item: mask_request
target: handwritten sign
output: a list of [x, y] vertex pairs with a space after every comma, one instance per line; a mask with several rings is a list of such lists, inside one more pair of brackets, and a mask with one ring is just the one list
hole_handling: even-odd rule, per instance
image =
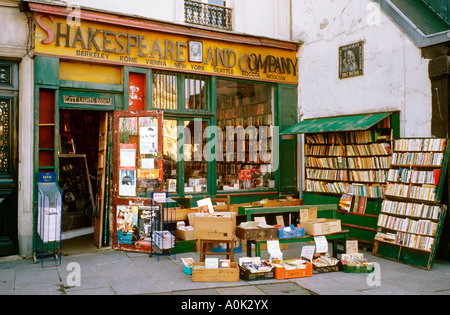
[[347, 254], [351, 254], [358, 253], [358, 241], [356, 240], [347, 240], [346, 243], [346, 252]]
[[314, 238], [316, 246], [316, 252], [319, 253], [324, 253], [328, 252], [328, 242], [325, 236], [321, 235], [323, 236], [315, 236]]
[[310, 262], [312, 261], [315, 250], [315, 246], [304, 246], [302, 247], [301, 256], [299, 257], [309, 260]]

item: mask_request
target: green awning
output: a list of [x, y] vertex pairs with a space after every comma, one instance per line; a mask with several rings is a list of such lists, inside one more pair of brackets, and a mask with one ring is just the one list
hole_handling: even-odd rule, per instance
[[378, 113], [376, 114], [367, 114], [359, 115], [339, 116], [322, 118], [310, 119], [304, 120], [282, 132], [281, 135], [293, 134], [310, 133], [336, 132], [343, 131], [349, 131], [366, 130], [392, 114], [393, 113]]

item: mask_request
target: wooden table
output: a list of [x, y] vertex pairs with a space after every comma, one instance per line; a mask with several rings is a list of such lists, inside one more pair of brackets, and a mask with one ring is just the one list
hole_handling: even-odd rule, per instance
[[[234, 261], [234, 240], [212, 240], [200, 239], [200, 245], [199, 243], [200, 251], [200, 262], [204, 262], [207, 255], [225, 255], [230, 261]], [[208, 244], [214, 245], [212, 244], [218, 244], [220, 243], [226, 243], [226, 252], [217, 252], [207, 251], [206, 248]]]
[[298, 213], [302, 209], [307, 209], [315, 207], [320, 211], [332, 211], [332, 218], [335, 219], [335, 212], [337, 209], [337, 204], [325, 204], [321, 205], [302, 205], [294, 206], [272, 207], [239, 207], [238, 212], [239, 215], [247, 215], [247, 221], [252, 221], [252, 215], [259, 214], [263, 214], [286, 213]]
[[[336, 211], [338, 208], [338, 204], [324, 204], [320, 205], [300, 205], [294, 206], [272, 207], [239, 207], [238, 213], [241, 215], [246, 215], [248, 221], [252, 221], [252, 215], [260, 214], [262, 215], [266, 214], [285, 213], [297, 213], [301, 210], [316, 207], [318, 212], [329, 211], [333, 212], [332, 213], [331, 219], [336, 219]], [[343, 242], [343, 251], [345, 252], [346, 245], [345, 243], [348, 239], [348, 230], [342, 230], [342, 231], [335, 233], [325, 235], [326, 239], [333, 242], [333, 254], [338, 253], [337, 244], [338, 240]], [[256, 256], [260, 256], [260, 243], [267, 243], [267, 240], [247, 240], [247, 254], [250, 258], [252, 255], [252, 251], [251, 244], [255, 244], [256, 248]], [[304, 237], [285, 239], [279, 239], [279, 244], [288, 243], [305, 242], [314, 241], [314, 236], [310, 235], [305, 235]]]
[[[324, 235], [328, 241], [332, 241], [333, 245], [333, 253], [329, 253], [336, 257], [337, 252], [345, 253], [346, 247], [346, 242], [348, 239], [348, 230], [342, 230], [342, 231], [335, 233]], [[255, 244], [256, 249], [255, 256], [260, 258], [261, 254], [260, 246], [262, 242], [266, 245], [267, 241], [263, 241], [247, 240], [247, 254], [250, 258], [252, 255], [252, 251], [251, 244]], [[303, 237], [284, 239], [279, 239], [280, 244], [286, 243], [290, 243], [307, 242], [314, 241], [314, 236], [306, 235]], [[343, 250], [338, 250], [337, 245], [339, 241], [343, 241]]]

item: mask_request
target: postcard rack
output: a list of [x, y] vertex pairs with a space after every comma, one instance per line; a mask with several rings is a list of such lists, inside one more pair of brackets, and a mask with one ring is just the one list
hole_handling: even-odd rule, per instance
[[35, 228], [33, 250], [33, 262], [35, 263], [39, 260], [44, 268], [44, 261], [53, 261], [61, 265], [62, 247], [61, 241], [62, 239], [62, 200], [63, 192], [56, 182], [56, 172], [40, 172], [38, 180], [38, 204], [35, 216]]
[[153, 224], [151, 224], [151, 250], [149, 256], [156, 255], [159, 261], [159, 256], [168, 256], [173, 255], [174, 260], [176, 257], [176, 243], [175, 241], [176, 227], [173, 226], [176, 219], [176, 208], [169, 207], [170, 203], [175, 205], [176, 201], [169, 198], [167, 192], [153, 192], [151, 195], [151, 208], [158, 208]]

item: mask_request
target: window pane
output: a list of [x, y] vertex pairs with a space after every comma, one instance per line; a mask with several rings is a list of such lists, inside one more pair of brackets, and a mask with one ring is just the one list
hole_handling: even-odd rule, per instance
[[119, 195], [132, 197], [143, 196], [149, 196], [151, 192], [159, 189], [159, 174], [157, 154], [158, 150], [158, 120], [153, 117], [121, 117], [119, 121]]
[[272, 134], [273, 130], [273, 87], [268, 84], [240, 82], [217, 79], [217, 114], [218, 126], [222, 132], [222, 140], [218, 136], [217, 154], [218, 190], [236, 190], [241, 189], [248, 190], [271, 189], [275, 187], [274, 179]]
[[208, 0], [208, 3], [211, 4], [216, 5], [225, 6], [225, 1], [223, 0]]
[[207, 109], [206, 84], [206, 80], [205, 76], [195, 75], [186, 75], [185, 84], [185, 109], [205, 110]]
[[164, 132], [164, 143], [163, 147], [164, 155], [164, 169], [165, 191], [172, 192], [177, 192], [177, 133], [177, 120], [164, 120], [163, 128]]
[[185, 193], [207, 192], [207, 156], [204, 156], [204, 150], [207, 140], [203, 138], [203, 133], [207, 126], [207, 122], [202, 122], [199, 118], [191, 121], [185, 121], [184, 126], [184, 164], [185, 180], [184, 185]]
[[146, 110], [146, 75], [144, 74], [129, 72], [129, 110]]
[[174, 110], [178, 109], [178, 92], [177, 75], [167, 72], [160, 72], [154, 71], [153, 78], [153, 107], [160, 109], [167, 109]]

